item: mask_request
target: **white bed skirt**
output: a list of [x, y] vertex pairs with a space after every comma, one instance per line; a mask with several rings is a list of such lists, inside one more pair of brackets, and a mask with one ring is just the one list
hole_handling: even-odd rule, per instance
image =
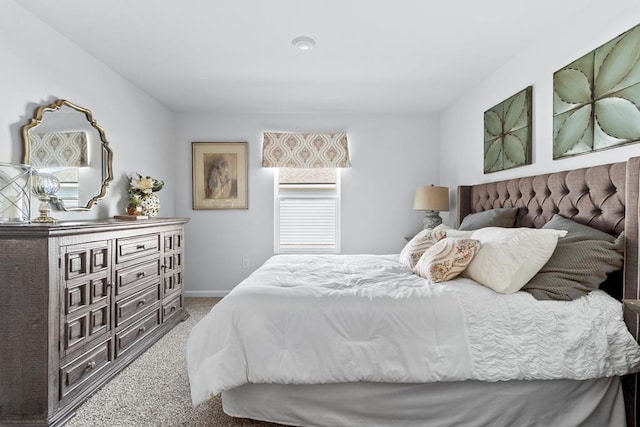
[[550, 426], [563, 427], [576, 426], [613, 427], [626, 425], [624, 402], [619, 377], [588, 380], [549, 380], [494, 382], [470, 381], [417, 384], [354, 383], [307, 385], [247, 384], [222, 393], [224, 412], [231, 416], [298, 426], [489, 426]]

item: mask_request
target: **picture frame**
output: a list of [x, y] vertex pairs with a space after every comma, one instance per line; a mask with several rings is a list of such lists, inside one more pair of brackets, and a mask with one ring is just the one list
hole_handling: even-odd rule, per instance
[[248, 209], [248, 181], [247, 142], [192, 142], [192, 193], [194, 210], [213, 209]]
[[532, 164], [532, 85], [522, 90], [484, 112], [484, 173], [487, 174]]
[[640, 24], [636, 26], [555, 72], [553, 76], [553, 160], [559, 160], [578, 155], [587, 154], [640, 142], [640, 128], [637, 124], [640, 119], [639, 93], [640, 85], [640, 61], [637, 53], [640, 42]]

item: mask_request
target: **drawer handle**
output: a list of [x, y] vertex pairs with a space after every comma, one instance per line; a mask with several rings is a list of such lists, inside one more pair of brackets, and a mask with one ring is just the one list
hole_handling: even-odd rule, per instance
[[145, 276], [145, 272], [141, 272], [137, 273], [137, 278], [141, 278]]
[[136, 247], [137, 250], [143, 250], [145, 249], [145, 245], [143, 244], [138, 244]]
[[170, 312], [171, 312], [175, 311], [176, 307], [177, 306], [173, 306], [170, 308]]
[[88, 362], [86, 366], [86, 369], [91, 370], [95, 368], [96, 366], [96, 362], [92, 360], [93, 361]]
[[138, 300], [137, 307], [140, 307], [144, 305], [145, 303], [145, 301], [144, 300], [140, 300], [139, 302]]
[[146, 327], [144, 326], [140, 327], [138, 330], [138, 334], [143, 333], [146, 331]]

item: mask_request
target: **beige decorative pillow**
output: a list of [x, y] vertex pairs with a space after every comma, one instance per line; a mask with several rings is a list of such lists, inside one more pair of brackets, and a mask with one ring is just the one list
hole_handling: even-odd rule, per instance
[[425, 251], [413, 270], [418, 275], [432, 282], [436, 283], [450, 280], [456, 277], [464, 271], [480, 248], [480, 244], [479, 240], [460, 238], [444, 238]]
[[437, 242], [447, 236], [445, 230], [438, 230], [426, 229], [421, 231], [408, 242], [400, 253], [399, 260], [400, 263], [410, 268], [414, 268], [416, 264], [419, 260], [423, 253]]

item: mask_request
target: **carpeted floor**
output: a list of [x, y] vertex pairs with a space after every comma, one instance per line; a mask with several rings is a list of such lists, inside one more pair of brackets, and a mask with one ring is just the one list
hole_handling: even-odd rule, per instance
[[211, 427], [215, 426], [274, 427], [278, 425], [269, 423], [230, 417], [224, 414], [219, 396], [195, 408], [191, 404], [188, 378], [183, 350], [188, 334], [195, 323], [202, 318], [219, 299], [213, 298], [185, 298], [185, 306], [191, 317], [178, 325], [96, 393], [77, 410], [76, 415], [63, 427], [140, 427], [147, 426], [159, 427], [182, 426]]

